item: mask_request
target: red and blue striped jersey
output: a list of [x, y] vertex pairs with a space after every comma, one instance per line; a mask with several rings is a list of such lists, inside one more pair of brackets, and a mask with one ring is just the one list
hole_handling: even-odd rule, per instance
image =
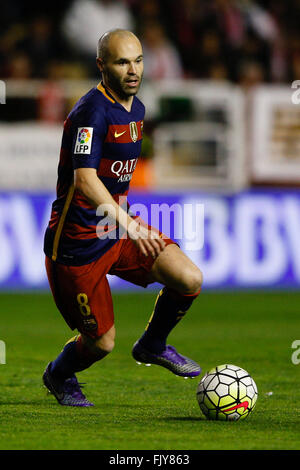
[[[104, 215], [97, 215], [96, 210], [79, 191], [74, 188], [74, 169], [83, 168], [95, 168], [98, 176], [116, 201], [127, 209], [127, 195], [131, 178], [141, 152], [143, 125], [145, 110], [144, 106], [138, 98], [134, 97], [130, 113], [114, 99], [101, 82], [97, 87], [93, 88], [77, 102], [65, 121], [64, 125], [58, 169], [58, 176], [56, 192], [57, 196], [52, 205], [51, 217], [45, 234], [44, 247], [45, 254], [53, 260], [63, 264], [72, 265], [81, 265], [89, 263], [102, 256], [119, 239], [118, 228], [113, 224], [108, 224]], [[110, 238], [106, 236], [109, 231], [114, 231], [115, 236]]]

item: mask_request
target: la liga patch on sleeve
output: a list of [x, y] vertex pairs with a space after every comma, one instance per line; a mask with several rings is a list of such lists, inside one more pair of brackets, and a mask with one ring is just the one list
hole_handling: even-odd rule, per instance
[[91, 153], [91, 149], [93, 133], [93, 128], [91, 127], [82, 127], [78, 128], [77, 136], [75, 145], [74, 154], [81, 154], [88, 155]]

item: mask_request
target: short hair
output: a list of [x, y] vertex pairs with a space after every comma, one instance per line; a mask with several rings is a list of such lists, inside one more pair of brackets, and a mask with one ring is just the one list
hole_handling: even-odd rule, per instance
[[120, 29], [116, 28], [118, 29], [113, 29], [106, 32], [99, 38], [97, 46], [97, 58], [99, 58], [103, 60], [103, 61], [107, 60], [107, 59], [109, 55], [109, 42], [111, 38], [115, 35], [132, 36], [137, 37], [131, 31], [123, 29]]

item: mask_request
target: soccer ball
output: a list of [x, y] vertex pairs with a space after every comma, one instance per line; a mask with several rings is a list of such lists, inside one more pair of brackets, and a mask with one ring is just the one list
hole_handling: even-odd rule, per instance
[[254, 408], [256, 403], [258, 394], [256, 384], [247, 371], [237, 366], [228, 364], [224, 364], [216, 367], [207, 372], [198, 385], [197, 390], [197, 398], [200, 408], [207, 419], [214, 420], [236, 421], [240, 419], [245, 419]]

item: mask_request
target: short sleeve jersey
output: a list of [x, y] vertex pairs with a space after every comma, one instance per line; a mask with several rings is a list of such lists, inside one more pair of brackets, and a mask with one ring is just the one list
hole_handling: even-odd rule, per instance
[[[97, 175], [115, 200], [122, 206], [127, 209], [126, 197], [128, 193], [130, 181], [141, 152], [141, 148], [145, 107], [135, 95], [130, 112], [114, 99], [101, 82], [97, 87], [93, 88], [77, 102], [64, 123], [59, 163], [58, 167], [57, 196], [52, 205], [51, 217], [45, 234], [44, 247], [45, 254], [53, 260], [63, 264], [72, 265], [80, 265], [87, 264], [99, 258], [118, 241], [118, 226], [108, 223], [104, 215], [97, 215], [96, 210], [78, 190], [74, 189], [74, 169], [83, 168], [93, 168], [97, 170]], [[108, 237], [107, 233], [114, 231], [114, 236]]]

